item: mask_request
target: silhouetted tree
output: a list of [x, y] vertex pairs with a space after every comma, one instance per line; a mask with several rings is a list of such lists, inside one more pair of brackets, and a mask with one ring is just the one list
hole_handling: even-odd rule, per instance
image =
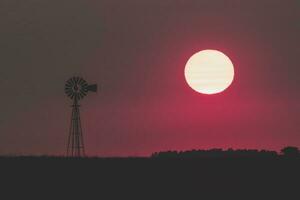
[[291, 157], [298, 157], [299, 155], [299, 149], [296, 147], [289, 146], [287, 147], [286, 147], [282, 149], [281, 148], [281, 152], [284, 156]]

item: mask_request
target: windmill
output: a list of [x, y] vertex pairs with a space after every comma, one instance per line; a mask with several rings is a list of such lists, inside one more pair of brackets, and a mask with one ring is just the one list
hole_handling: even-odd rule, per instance
[[65, 88], [65, 92], [67, 96], [73, 100], [71, 119], [71, 121], [68, 139], [67, 148], [67, 156], [76, 157], [80, 157], [85, 156], [85, 153], [83, 137], [81, 124], [79, 106], [80, 108], [79, 101], [80, 100], [82, 100], [88, 93], [89, 92], [96, 92], [97, 90], [97, 85], [95, 84], [89, 85], [83, 78], [79, 77], [72, 77], [66, 81]]

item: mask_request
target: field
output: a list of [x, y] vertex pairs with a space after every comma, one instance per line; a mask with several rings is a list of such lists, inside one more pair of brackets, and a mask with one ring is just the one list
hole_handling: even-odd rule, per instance
[[[268, 158], [154, 158], [75, 158], [53, 157], [3, 157], [0, 159], [1, 165], [1, 175], [2, 191], [6, 191], [10, 190], [26, 192], [24, 194], [42, 194], [55, 197], [58, 195], [67, 195], [69, 198], [74, 197], [88, 197], [92, 196], [100, 199], [109, 197], [114, 199], [133, 198], [141, 199], [151, 197], [151, 199], [168, 199], [178, 197], [181, 199], [189, 199], [193, 197], [202, 197], [207, 195], [213, 199], [237, 197], [251, 197], [257, 199], [279, 197], [283, 194], [284, 199], [288, 199], [289, 195], [298, 195], [299, 188], [300, 162], [300, 158], [288, 158], [277, 156]], [[19, 193], [14, 192], [10, 195], [18, 195]]]

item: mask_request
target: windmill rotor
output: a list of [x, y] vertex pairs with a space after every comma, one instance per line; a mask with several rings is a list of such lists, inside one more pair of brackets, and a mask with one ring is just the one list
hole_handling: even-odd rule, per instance
[[97, 86], [96, 84], [90, 85], [82, 78], [80, 77], [72, 77], [66, 81], [65, 88], [65, 92], [68, 97], [72, 99], [76, 99], [78, 100], [82, 99], [86, 96], [89, 91], [94, 92], [98, 91], [97, 90]]

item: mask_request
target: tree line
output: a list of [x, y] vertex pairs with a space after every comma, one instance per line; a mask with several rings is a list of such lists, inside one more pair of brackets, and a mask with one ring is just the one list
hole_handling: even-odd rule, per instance
[[206, 150], [199, 150], [179, 151], [168, 151], [156, 152], [151, 155], [151, 158], [256, 158], [279, 157], [300, 158], [300, 152], [298, 148], [292, 146], [288, 146], [281, 149], [280, 153], [279, 153], [275, 151], [264, 150], [248, 149], [235, 149], [237, 150], [231, 149], [225, 150], [217, 148]]

